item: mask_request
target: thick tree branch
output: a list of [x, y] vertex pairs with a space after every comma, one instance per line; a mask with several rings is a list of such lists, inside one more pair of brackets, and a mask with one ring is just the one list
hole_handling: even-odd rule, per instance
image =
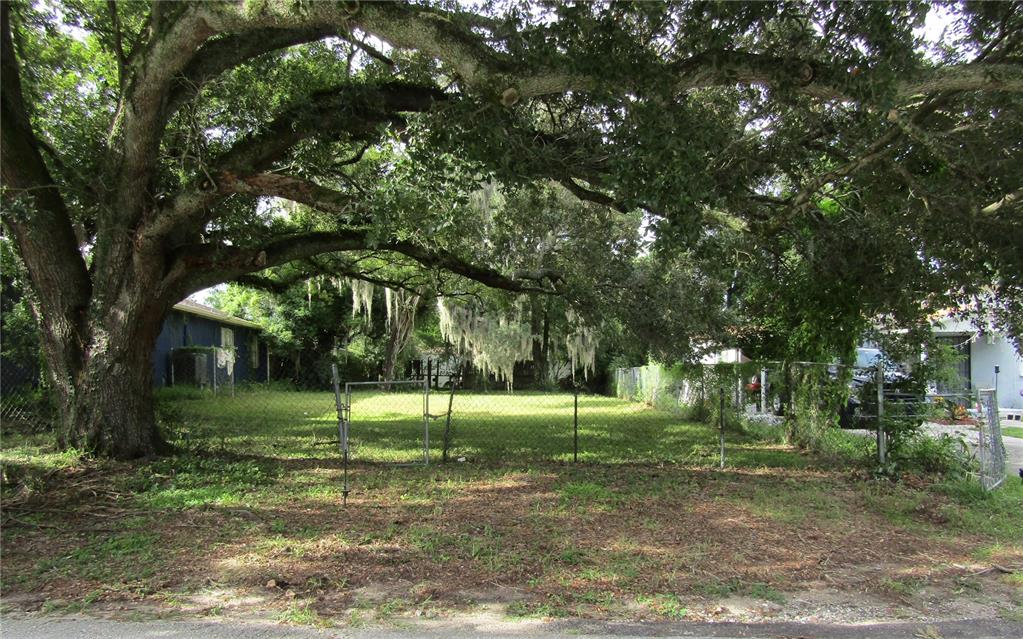
[[0, 179], [3, 185], [4, 222], [11, 231], [39, 299], [41, 324], [46, 329], [44, 340], [59, 362], [68, 366], [65, 370], [76, 370], [73, 354], [80, 352], [82, 337], [79, 326], [88, 304], [92, 289], [84, 261], [78, 247], [66, 205], [45, 164], [24, 103], [18, 62], [12, 40], [11, 3], [3, 3], [0, 7], [0, 134]]
[[401, 289], [414, 293], [420, 293], [430, 283], [424, 278], [409, 277], [401, 279], [396, 279], [376, 276], [375, 272], [382, 269], [361, 270], [355, 265], [338, 263], [322, 264], [311, 259], [304, 262], [302, 269], [283, 277], [272, 278], [258, 275], [244, 275], [233, 281], [243, 285], [279, 294], [284, 293], [291, 287], [306, 280], [312, 276], [321, 275], [361, 280], [375, 285], [396, 290]]
[[996, 201], [980, 209], [981, 214], [990, 215], [996, 213], [1000, 210], [1016, 207], [1023, 205], [1023, 188], [1022, 188], [1008, 194]]
[[[608, 79], [579, 73], [569, 56], [547, 57], [543, 66], [523, 64], [488, 43], [488, 38], [473, 31], [475, 15], [399, 3], [367, 3], [348, 5], [322, 2], [298, 13], [286, 4], [268, 6], [256, 16], [247, 15], [240, 9], [229, 6], [220, 12], [219, 20], [224, 30], [241, 32], [273, 25], [298, 28], [329, 24], [360, 29], [398, 48], [413, 49], [440, 60], [463, 84], [503, 95], [507, 89], [513, 89], [515, 99], [568, 92], [587, 92], [599, 87], [608, 88]], [[719, 50], [696, 55], [664, 68], [664, 82], [673, 82], [678, 92], [714, 86], [749, 84], [786, 88], [819, 98], [864, 101], [895, 99], [896, 103], [917, 95], [946, 91], [1000, 91], [1023, 92], [1023, 67], [1015, 64], [972, 63], [918, 70], [904, 74], [891, 85], [883, 78], [881, 86], [892, 86], [890, 92], [873, 90], [878, 82], [872, 71], [852, 68], [843, 61], [827, 61], [768, 55], [731, 50]], [[613, 79], [621, 91], [634, 89], [633, 80]]]
[[350, 215], [357, 206], [359, 201], [346, 194], [319, 185], [313, 182], [287, 175], [272, 173], [262, 173], [248, 176], [229, 178], [226, 174], [220, 185], [220, 194], [241, 193], [253, 195], [278, 197], [310, 206], [318, 210], [343, 215]]
[[582, 186], [571, 177], [568, 177], [557, 181], [577, 198], [581, 200], [595, 203], [615, 210], [622, 213], [628, 212], [626, 207], [616, 200], [605, 194]]
[[[403, 113], [429, 110], [436, 101], [445, 99], [445, 95], [435, 88], [398, 83], [389, 83], [378, 86], [345, 86], [314, 94], [281, 111], [275, 119], [257, 131], [239, 141], [211, 163], [205, 176], [214, 183], [203, 183], [178, 195], [166, 206], [157, 211], [155, 220], [148, 225], [144, 236], [147, 241], [159, 241], [177, 229], [195, 227], [209, 219], [208, 210], [227, 195], [239, 192], [258, 194], [253, 184], [245, 185], [244, 179], [260, 174], [285, 157], [296, 144], [309, 137], [335, 138], [344, 135], [353, 140], [371, 140], [379, 133], [381, 125], [388, 123], [404, 125]], [[262, 195], [280, 195], [276, 192], [267, 192]], [[326, 198], [328, 204], [336, 198]]]
[[357, 48], [364, 52], [370, 57], [378, 61], [391, 68], [395, 67], [395, 62], [383, 53], [370, 45], [369, 44], [358, 39], [353, 36], [346, 38], [347, 41]]
[[117, 6], [115, 0], [108, 0], [107, 5], [112, 25], [114, 42], [114, 50], [118, 65], [118, 75], [119, 87], [123, 88], [125, 79], [125, 69], [127, 61], [123, 45], [120, 20]]
[[159, 144], [166, 126], [163, 109], [173, 78], [179, 76], [201, 44], [216, 32], [206, 19], [205, 5], [187, 4], [175, 21], [155, 31], [145, 52], [133, 60], [129, 70], [127, 86], [122, 88], [124, 106], [120, 110], [120, 125], [121, 137], [118, 178], [117, 199], [113, 208], [122, 219], [108, 224], [131, 222], [145, 210], [149, 195], [149, 184], [153, 177], [158, 155]]
[[389, 251], [401, 254], [428, 268], [437, 268], [481, 283], [490, 287], [522, 292], [552, 292], [535, 282], [545, 279], [557, 281], [551, 273], [519, 274], [518, 278], [508, 276], [488, 268], [476, 265], [448, 252], [424, 247], [411, 242], [394, 240], [378, 242], [368, 232], [352, 230], [340, 232], [313, 232], [277, 239], [257, 248], [245, 248], [223, 245], [204, 244], [179, 248], [171, 258], [168, 279], [185, 294], [289, 262], [327, 253], [366, 250]]
[[337, 33], [337, 29], [329, 26], [313, 26], [290, 29], [271, 27], [260, 28], [238, 34], [233, 34], [206, 43], [198, 50], [190, 63], [173, 81], [163, 117], [168, 118], [180, 108], [182, 104], [193, 98], [206, 83], [225, 72], [264, 54], [305, 43], [316, 41]]
[[[24, 103], [17, 60], [11, 35], [10, 4], [2, 3], [2, 44], [0, 114], [2, 133], [0, 137], [0, 173], [4, 188], [4, 203], [8, 208], [4, 220], [22, 246], [21, 254], [28, 261], [43, 256], [67, 278], [63, 283], [67, 286], [76, 288], [75, 295], [82, 294], [87, 298], [89, 291], [88, 279], [83, 260], [78, 250], [69, 215], [64, 201], [40, 153], [41, 146], [33, 131]], [[42, 249], [37, 252], [28, 248], [24, 243], [36, 245]], [[35, 264], [27, 264], [31, 273]], [[29, 210], [18, 210], [24, 206]]]

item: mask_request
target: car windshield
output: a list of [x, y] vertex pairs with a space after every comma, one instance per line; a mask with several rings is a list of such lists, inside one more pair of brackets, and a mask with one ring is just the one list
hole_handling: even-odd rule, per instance
[[882, 353], [879, 349], [865, 348], [858, 348], [856, 352], [856, 359], [855, 368], [865, 368], [873, 366], [879, 361], [883, 359]]

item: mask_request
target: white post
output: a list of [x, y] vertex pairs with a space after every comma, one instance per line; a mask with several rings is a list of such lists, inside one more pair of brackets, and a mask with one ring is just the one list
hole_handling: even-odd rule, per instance
[[767, 369], [763, 367], [760, 371], [760, 413], [767, 413]]
[[429, 425], [430, 421], [429, 408], [429, 394], [430, 386], [428, 380], [424, 387], [424, 465], [429, 465]]
[[884, 387], [884, 368], [881, 362], [878, 362], [876, 375], [877, 395], [877, 437], [878, 457], [881, 465], [886, 464], [886, 435], [883, 422], [884, 412], [884, 399], [883, 395]]

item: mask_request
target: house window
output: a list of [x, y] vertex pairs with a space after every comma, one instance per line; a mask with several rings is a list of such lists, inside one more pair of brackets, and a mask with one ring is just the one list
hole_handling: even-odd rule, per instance
[[235, 345], [234, 340], [234, 334], [232, 329], [225, 327], [221, 327], [221, 347], [226, 349], [229, 348], [234, 348]]
[[940, 381], [937, 385], [938, 393], [958, 393], [972, 388], [971, 377], [972, 369], [971, 352], [971, 336], [967, 334], [958, 334], [947, 336], [936, 336], [936, 342], [952, 347], [956, 352], [958, 356], [957, 360], [951, 364], [956, 372], [952, 379]]
[[257, 336], [254, 334], [250, 336], [249, 347], [249, 353], [251, 370], [254, 371], [259, 368], [259, 344]]

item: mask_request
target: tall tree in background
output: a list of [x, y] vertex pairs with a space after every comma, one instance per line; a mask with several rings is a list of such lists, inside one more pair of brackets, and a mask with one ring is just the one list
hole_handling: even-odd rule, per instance
[[[370, 250], [401, 254], [426, 266], [512, 290], [550, 289], [552, 280], [520, 270], [517, 255], [498, 255], [439, 193], [466, 192], [481, 178], [516, 186], [538, 180], [558, 182], [577, 197], [620, 211], [643, 210], [666, 250], [685, 255], [723, 225], [741, 229], [768, 251], [789, 235], [806, 247], [821, 228], [824, 197], [836, 202], [847, 225], [866, 215], [891, 217], [889, 240], [936, 274], [926, 290], [910, 291], [921, 304], [938, 290], [969, 296], [988, 286], [1007, 309], [1020, 300], [1019, 205], [1021, 201], [1021, 12], [1018, 2], [954, 7], [956, 41], [929, 55], [914, 32], [930, 8], [923, 3], [500, 3], [475, 12], [429, 4], [335, 2], [77, 2], [2, 5], [2, 165], [4, 222], [24, 266], [60, 419], [63, 443], [122, 458], [152, 454], [161, 447], [153, 418], [148, 359], [163, 318], [173, 303], [195, 290], [327, 254]], [[311, 213], [280, 217], [266, 211], [269, 197], [303, 204]], [[381, 161], [377, 149], [399, 150], [406, 162]], [[446, 170], [453, 157], [465, 167], [460, 173]]]

